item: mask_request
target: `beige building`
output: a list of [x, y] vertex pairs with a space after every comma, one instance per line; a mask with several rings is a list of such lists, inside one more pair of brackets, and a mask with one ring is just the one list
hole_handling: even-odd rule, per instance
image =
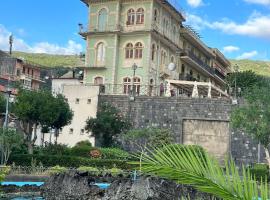
[[54, 143], [57, 139], [57, 142], [61, 144], [65, 144], [72, 147], [73, 146], [80, 141], [89, 140], [94, 147], [95, 143], [95, 139], [85, 129], [86, 124], [86, 120], [90, 117], [96, 117], [99, 90], [99, 86], [91, 85], [84, 85], [77, 79], [70, 76], [65, 75], [62, 77], [57, 79], [53, 79], [52, 84], [52, 90], [53, 94], [60, 94], [64, 95], [69, 104], [70, 107], [74, 114], [73, 119], [70, 125], [66, 126], [61, 130], [58, 138], [55, 138], [54, 132], [45, 135], [44, 142], [50, 142]]

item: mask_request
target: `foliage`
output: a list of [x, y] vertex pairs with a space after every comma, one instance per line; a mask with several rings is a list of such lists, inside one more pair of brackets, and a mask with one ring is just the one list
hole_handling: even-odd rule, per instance
[[94, 148], [87, 146], [73, 146], [75, 147], [71, 148], [71, 155], [74, 156], [86, 157], [90, 158], [90, 151]]
[[265, 147], [266, 158], [270, 164], [269, 150], [268, 150], [270, 142], [270, 98], [269, 87], [259, 87], [261, 88], [256, 87], [251, 90], [245, 95], [246, 103], [245, 105], [235, 109], [231, 115], [231, 123], [234, 128], [243, 131], [251, 136]]
[[[33, 152], [33, 146], [37, 138], [37, 127], [38, 125], [56, 128], [60, 128], [59, 127], [69, 123], [73, 115], [70, 116], [70, 109], [68, 105], [65, 101], [62, 96], [53, 97], [50, 91], [36, 91], [20, 90], [15, 102], [14, 109], [14, 113], [19, 119], [21, 123], [21, 128], [24, 132], [29, 153], [32, 154]], [[34, 132], [33, 136], [32, 138], [32, 132]], [[33, 131], [31, 130], [34, 126]], [[69, 113], [67, 114], [63, 112]]]
[[4, 181], [4, 180], [6, 176], [10, 171], [11, 167], [9, 166], [0, 166], [0, 182]]
[[85, 146], [92, 147], [92, 145], [90, 141], [88, 140], [84, 140], [86, 141], [82, 141], [78, 142], [75, 146], [77, 147], [78, 146]]
[[14, 149], [15, 147], [20, 146], [23, 142], [23, 135], [20, 133], [16, 132], [16, 130], [10, 129], [0, 129], [0, 151], [3, 156], [2, 160], [4, 165], [6, 165], [9, 159], [10, 155]]
[[270, 180], [269, 167], [268, 165], [264, 164], [255, 164], [255, 165], [249, 168], [251, 175], [256, 178], [257, 181], [265, 180], [269, 181]]
[[16, 155], [14, 154], [10, 156], [9, 164], [12, 164], [13, 162], [18, 166], [31, 166], [31, 161], [33, 157], [35, 159], [37, 163], [43, 163], [44, 167], [49, 167], [53, 166], [58, 165], [65, 167], [75, 167], [77, 168], [81, 166], [90, 166], [100, 168], [104, 167], [107, 168], [113, 168], [114, 166], [121, 169], [130, 169], [131, 166], [125, 161], [113, 159], [95, 159], [87, 158], [72, 156], [47, 155], [40, 155], [18, 154]]
[[6, 107], [6, 100], [3, 94], [0, 94], [0, 113], [5, 113]]
[[143, 148], [150, 147], [159, 147], [164, 145], [165, 144], [171, 144], [173, 141], [173, 137], [171, 131], [167, 129], [151, 128], [147, 128], [143, 129], [137, 129], [131, 130], [126, 133], [121, 135], [121, 140], [124, 144], [124, 146], [130, 146], [134, 147], [131, 149], [135, 149], [140, 150]]
[[67, 168], [59, 166], [60, 165], [57, 165], [53, 167], [50, 167], [49, 171], [48, 169], [49, 173], [49, 174], [54, 175], [52, 174], [63, 173], [67, 171]]
[[97, 168], [93, 167], [84, 166], [80, 166], [77, 170], [81, 172], [87, 172], [91, 173], [95, 175], [98, 175], [99, 174], [99, 170]]
[[104, 159], [113, 159], [128, 160], [130, 156], [131, 155], [127, 152], [121, 149], [115, 148], [101, 148], [99, 149], [101, 152], [103, 160]]
[[110, 169], [107, 171], [107, 172], [114, 176], [116, 176], [123, 173], [123, 170], [122, 170], [118, 168], [114, 167]]
[[107, 103], [103, 103], [100, 107], [97, 112], [96, 118], [89, 118], [86, 122], [86, 130], [91, 131], [93, 135], [100, 144], [100, 146], [105, 147], [110, 147], [115, 145], [116, 140], [116, 136], [124, 132], [130, 128], [130, 124], [125, 117], [121, 114], [119, 110]]
[[[201, 159], [200, 153], [191, 148], [182, 148], [179, 146], [174, 145], [172, 146], [168, 145], [160, 148], [157, 148], [152, 151], [150, 149], [148, 154], [144, 154], [142, 158], [142, 163], [134, 163], [137, 165], [142, 165], [142, 171], [154, 175], [174, 181], [180, 184], [189, 185], [202, 192], [211, 194], [218, 198], [229, 200], [237, 200], [239, 199], [244, 200], [259, 199], [259, 194], [262, 199], [269, 199], [269, 190], [267, 182], [263, 181], [259, 184], [251, 177], [250, 173], [243, 168], [243, 174], [240, 174], [233, 161], [225, 161], [225, 168], [221, 167], [218, 161], [212, 158], [205, 152], [204, 159]], [[164, 154], [164, 149], [168, 153]]]
[[38, 149], [35, 153], [34, 151], [35, 154], [48, 155], [70, 155], [71, 153], [71, 149], [66, 145], [60, 144], [56, 144], [46, 143], [44, 147], [35, 148]]

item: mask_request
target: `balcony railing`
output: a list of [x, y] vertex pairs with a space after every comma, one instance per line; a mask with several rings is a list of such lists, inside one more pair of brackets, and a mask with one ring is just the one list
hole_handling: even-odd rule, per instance
[[225, 75], [224, 75], [216, 69], [215, 70], [215, 75], [219, 77], [220, 79], [225, 80], [226, 76], [225, 78]]
[[29, 79], [38, 81], [43, 82], [45, 81], [39, 76], [37, 76], [29, 74], [22, 73], [20, 76], [20, 79]]
[[101, 26], [95, 25], [88, 27], [83, 27], [81, 24], [80, 27], [79, 32], [81, 35], [89, 33], [93, 33], [110, 32], [115, 32], [120, 31], [122, 30], [122, 26], [118, 24], [114, 25], [107, 25]]
[[200, 66], [204, 69], [211, 74], [215, 75], [213, 74], [215, 74], [214, 69], [210, 67], [207, 63], [204, 62], [195, 55], [195, 54], [188, 50], [185, 50], [184, 53], [183, 52], [181, 56], [187, 56], [189, 57], [194, 61]]

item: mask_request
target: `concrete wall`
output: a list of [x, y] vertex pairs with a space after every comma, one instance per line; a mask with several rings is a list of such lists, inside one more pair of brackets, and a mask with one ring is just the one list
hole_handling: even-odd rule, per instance
[[[129, 101], [129, 97], [125, 96], [107, 96], [103, 95], [99, 97], [99, 105], [103, 102], [109, 102], [119, 109], [129, 117], [135, 128], [156, 127], [169, 129], [173, 132], [176, 143], [195, 144], [203, 146], [207, 150], [218, 158], [222, 160], [226, 155], [231, 154], [233, 159], [238, 163], [251, 163], [257, 161], [258, 148], [258, 144], [244, 133], [232, 132], [229, 125], [229, 120], [230, 114], [233, 108], [229, 100], [217, 99], [203, 99], [181, 98], [151, 97], [142, 96], [136, 97], [135, 101]], [[264, 155], [262, 150], [260, 163], [264, 161]]]

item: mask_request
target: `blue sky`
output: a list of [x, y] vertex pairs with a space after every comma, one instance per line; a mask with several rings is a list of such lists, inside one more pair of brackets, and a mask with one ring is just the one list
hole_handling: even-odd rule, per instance
[[[270, 0], [170, 0], [177, 7], [181, 7], [185, 12], [187, 19], [186, 24], [192, 25], [200, 34], [203, 40], [209, 46], [219, 48], [228, 58], [263, 60], [270, 60]], [[1, 1], [0, 10], [0, 49], [8, 50], [8, 35], [12, 32], [15, 38], [14, 48], [21, 51], [58, 54], [75, 54], [84, 51], [85, 43], [77, 33], [79, 21], [86, 24], [87, 20], [87, 7], [79, 0], [16, 0]]]

